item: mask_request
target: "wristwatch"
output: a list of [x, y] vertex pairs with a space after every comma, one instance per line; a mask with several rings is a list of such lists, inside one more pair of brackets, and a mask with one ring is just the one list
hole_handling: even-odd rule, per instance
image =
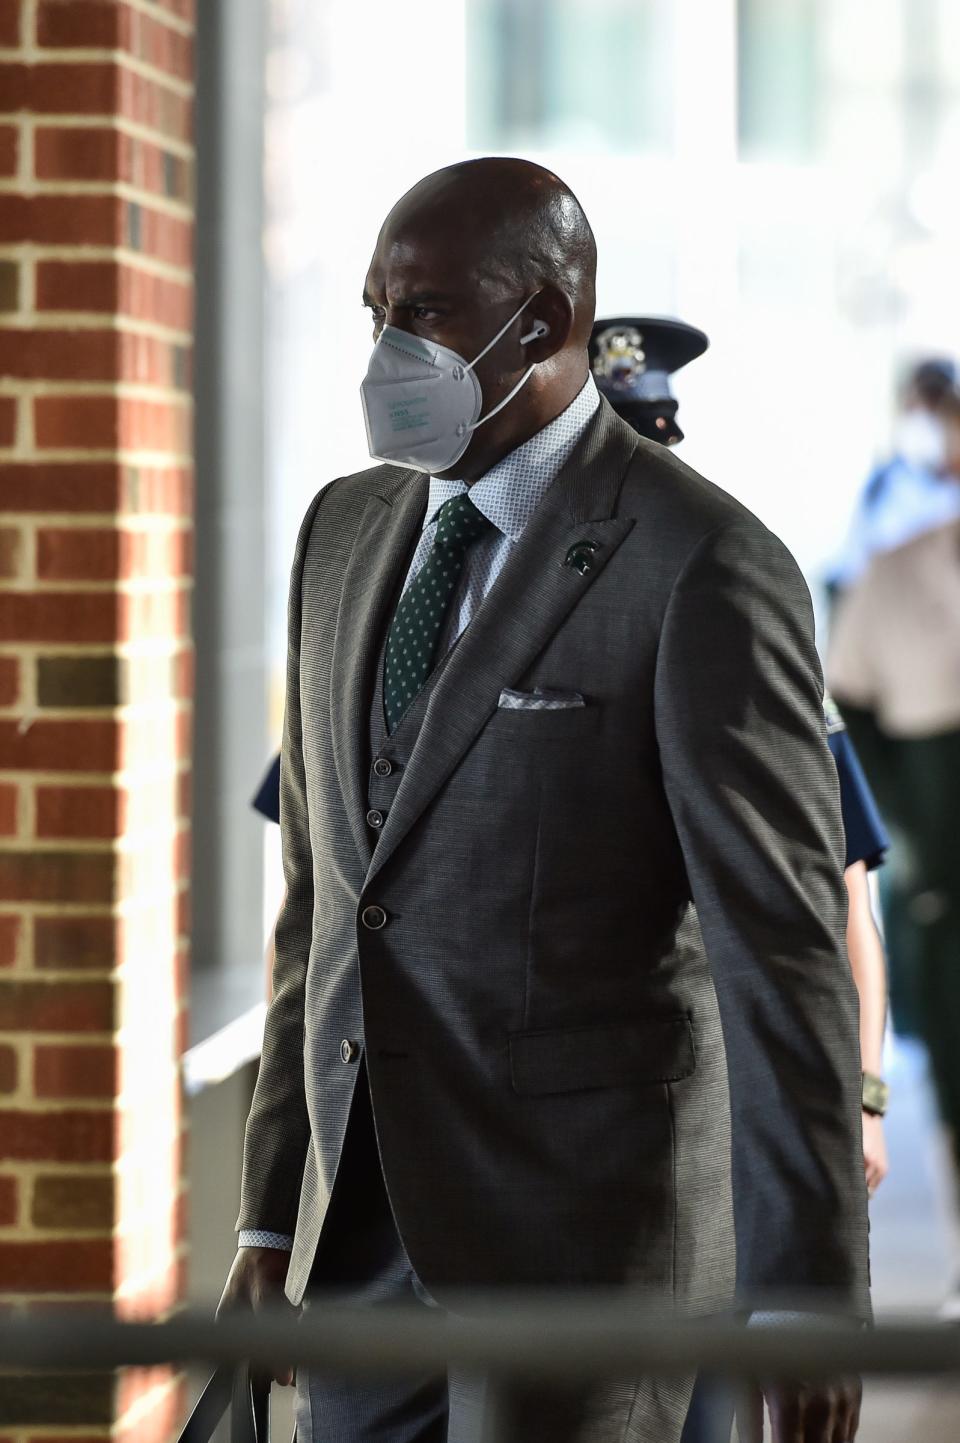
[[883, 1117], [887, 1110], [889, 1098], [889, 1087], [882, 1078], [875, 1074], [865, 1071], [862, 1074], [862, 1089], [861, 1098], [863, 1111], [872, 1116]]

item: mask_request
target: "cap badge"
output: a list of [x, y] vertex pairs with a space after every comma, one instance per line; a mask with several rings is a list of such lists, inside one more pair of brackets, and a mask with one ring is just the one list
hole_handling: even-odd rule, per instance
[[629, 390], [647, 366], [643, 335], [636, 327], [612, 326], [599, 333], [595, 341], [596, 353], [593, 365], [593, 374], [614, 386]]

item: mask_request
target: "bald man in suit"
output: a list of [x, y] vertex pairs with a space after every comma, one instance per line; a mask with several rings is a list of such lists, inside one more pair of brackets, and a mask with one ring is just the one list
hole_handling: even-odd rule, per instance
[[[745, 1288], [802, 1291], [867, 1317], [866, 1219], [855, 998], [844, 950], [843, 850], [835, 771], [826, 745], [809, 598], [793, 559], [749, 511], [623, 423], [598, 396], [586, 364], [594, 304], [595, 242], [580, 205], [556, 175], [523, 161], [483, 160], [438, 171], [404, 196], [385, 221], [365, 281], [377, 344], [365, 393], [373, 454], [388, 451], [375, 384], [394, 384], [402, 428], [388, 463], [332, 483], [315, 498], [301, 531], [292, 577], [281, 819], [288, 897], [277, 929], [275, 987], [247, 1135], [238, 1253], [222, 1306], [256, 1306], [282, 1289], [297, 1307], [335, 1285], [367, 1304], [404, 1297], [442, 1308], [468, 1288], [627, 1288], [640, 1301], [692, 1314], [726, 1306], [734, 1289], [734, 1220], [755, 1268]], [[466, 1443], [482, 1436], [483, 1388], [456, 1376], [351, 1384], [298, 1378], [301, 1438]], [[509, 1436], [519, 1443], [676, 1443], [692, 1381], [638, 1377], [592, 1388], [520, 1391]], [[834, 1443], [856, 1433], [858, 1384], [768, 1389], [779, 1436]], [[473, 373], [483, 400], [455, 434], [430, 418], [429, 384], [461, 381]], [[731, 1178], [730, 1109], [758, 1141], [751, 1175]], [[422, 377], [420, 394], [395, 378]]]

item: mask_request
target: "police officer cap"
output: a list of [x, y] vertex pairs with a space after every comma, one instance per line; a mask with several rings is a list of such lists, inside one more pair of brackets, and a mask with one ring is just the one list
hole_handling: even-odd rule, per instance
[[710, 341], [701, 330], [675, 319], [637, 316], [602, 317], [595, 322], [589, 345], [590, 363], [598, 388], [618, 413], [642, 435], [669, 445], [681, 439], [683, 434], [676, 422], [677, 403], [670, 387], [670, 376], [707, 349]]

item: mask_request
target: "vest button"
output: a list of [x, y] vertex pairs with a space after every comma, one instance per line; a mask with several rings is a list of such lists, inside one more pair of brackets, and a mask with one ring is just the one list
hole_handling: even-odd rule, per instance
[[345, 1065], [355, 1061], [358, 1057], [360, 1052], [360, 1047], [358, 1043], [350, 1039], [343, 1039], [340, 1045], [340, 1054], [341, 1060]]
[[387, 913], [379, 906], [373, 905], [364, 908], [361, 914], [361, 921], [364, 927], [370, 930], [380, 930], [387, 924]]
[[383, 757], [379, 757], [374, 761], [373, 770], [376, 776], [383, 778], [390, 776], [393, 770], [393, 766], [389, 759]]
[[373, 828], [378, 829], [382, 827], [385, 819], [383, 813], [375, 809], [371, 809], [366, 815], [366, 820], [369, 826]]

